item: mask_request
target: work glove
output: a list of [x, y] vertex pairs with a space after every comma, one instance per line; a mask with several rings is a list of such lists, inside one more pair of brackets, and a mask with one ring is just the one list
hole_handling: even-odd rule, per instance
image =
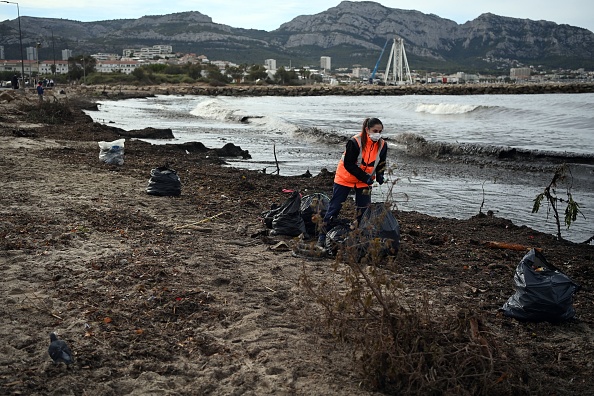
[[383, 173], [385, 169], [386, 163], [386, 161], [383, 161], [379, 163], [376, 169], [376, 172], [379, 173]]
[[370, 176], [368, 176], [366, 181], [365, 182], [366, 184], [370, 186], [372, 185], [374, 181], [372, 177]]
[[383, 175], [378, 175], [380, 174], [376, 175], [376, 180], [380, 186], [381, 185], [383, 184], [385, 180]]

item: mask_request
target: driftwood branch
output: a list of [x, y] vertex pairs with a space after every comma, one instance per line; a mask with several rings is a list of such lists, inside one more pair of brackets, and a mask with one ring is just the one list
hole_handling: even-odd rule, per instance
[[[225, 212], [221, 212], [215, 215], [206, 218], [199, 221], [179, 226], [177, 226], [173, 229], [181, 229], [195, 226], [199, 224], [207, 222], [213, 220], [218, 217], [228, 212], [226, 212], [225, 210]], [[201, 231], [209, 232], [212, 230], [206, 229], [205, 229]]]
[[273, 150], [275, 162], [277, 171], [277, 175], [280, 175], [280, 169], [277, 158], [276, 152], [275, 145], [273, 145]]

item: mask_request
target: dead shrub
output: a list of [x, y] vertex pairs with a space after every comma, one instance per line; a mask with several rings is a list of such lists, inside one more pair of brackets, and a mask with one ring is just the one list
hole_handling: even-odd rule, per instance
[[363, 383], [368, 389], [393, 394], [413, 394], [432, 395], [453, 394], [464, 395], [519, 394], [527, 392], [516, 365], [515, 352], [486, 328], [488, 323], [481, 313], [474, 313], [465, 308], [460, 308], [429, 286], [423, 292], [410, 287], [397, 271], [398, 257], [385, 255], [386, 247], [376, 241], [366, 242], [362, 230], [356, 229], [349, 234], [348, 241], [341, 246], [336, 257], [331, 277], [318, 284], [314, 283], [309, 273], [305, 269], [299, 282], [321, 309], [314, 309], [309, 319], [325, 326], [337, 340], [352, 345], [354, 361]]
[[23, 110], [26, 114], [26, 120], [33, 123], [56, 124], [64, 124], [67, 122], [74, 120], [74, 114], [68, 104], [64, 102], [52, 101], [46, 100], [48, 101], [42, 101], [37, 104], [30, 104], [22, 106], [21, 110]]

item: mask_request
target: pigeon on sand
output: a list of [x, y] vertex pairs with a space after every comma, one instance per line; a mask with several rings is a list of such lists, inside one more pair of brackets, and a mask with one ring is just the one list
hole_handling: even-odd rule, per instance
[[73, 358], [71, 350], [65, 341], [57, 339], [56, 333], [50, 333], [50, 340], [51, 342], [49, 346], [48, 352], [50, 356], [55, 363], [63, 362], [67, 365], [74, 363]]

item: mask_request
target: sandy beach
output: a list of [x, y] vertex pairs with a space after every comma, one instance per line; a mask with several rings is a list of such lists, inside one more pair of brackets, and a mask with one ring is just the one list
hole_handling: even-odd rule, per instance
[[[225, 159], [212, 150], [193, 151], [171, 145], [157, 146], [126, 138], [123, 166], [100, 162], [98, 142], [120, 139], [120, 131], [94, 122], [80, 110], [76, 92], [67, 92], [56, 100], [69, 103], [72, 113], [62, 114], [54, 125], [27, 118], [36, 96], [0, 103], [0, 267], [3, 275], [1, 316], [0, 393], [10, 395], [358, 395], [381, 394], [382, 390], [365, 376], [359, 351], [348, 341], [338, 337], [323, 307], [303, 284], [304, 277], [314, 285], [343, 285], [349, 267], [335, 258], [310, 259], [292, 254], [295, 238], [268, 234], [260, 214], [289, 198], [284, 189], [301, 191], [304, 195], [316, 192], [332, 193], [332, 174], [323, 173], [315, 177], [283, 177], [221, 166]], [[564, 242], [501, 218], [481, 214], [467, 220], [430, 217], [419, 213], [395, 211], [401, 230], [401, 246], [397, 256], [386, 258], [380, 270], [400, 283], [402, 299], [433, 301], [428, 315], [436, 329], [443, 329], [443, 337], [486, 349], [495, 368], [485, 379], [504, 394], [586, 395], [594, 385], [594, 246]], [[576, 319], [561, 324], [521, 322], [504, 316], [499, 310], [513, 293], [513, 273], [527, 249], [494, 248], [488, 240], [540, 249], [548, 260], [582, 286], [573, 303]], [[159, 197], [145, 193], [151, 169], [167, 164], [176, 170], [183, 184], [180, 197]], [[47, 353], [50, 332], [56, 332], [74, 351], [74, 365], [54, 364]], [[459, 394], [489, 394], [487, 387], [471, 393], [472, 378]], [[406, 383], [397, 388], [404, 393], [418, 393]], [[452, 318], [458, 318], [456, 333], [449, 333]], [[410, 337], [420, 330], [411, 326], [406, 332]]]

